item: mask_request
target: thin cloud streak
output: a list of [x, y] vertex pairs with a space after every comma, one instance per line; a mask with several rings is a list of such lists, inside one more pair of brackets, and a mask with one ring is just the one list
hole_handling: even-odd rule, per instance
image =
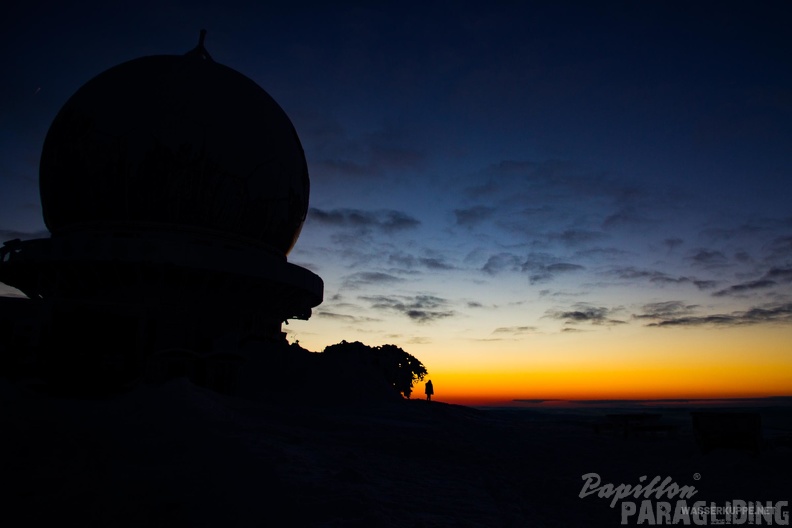
[[432, 295], [421, 294], [412, 296], [406, 295], [391, 295], [360, 296], [359, 299], [370, 304], [371, 309], [399, 313], [406, 316], [411, 320], [418, 323], [428, 323], [455, 316], [455, 311], [446, 308], [449, 304], [448, 300]]
[[690, 327], [703, 326], [726, 327], [765, 324], [787, 324], [792, 323], [792, 303], [782, 303], [784, 304], [767, 305], [756, 307], [743, 311], [736, 311], [726, 314], [715, 314], [696, 316], [668, 317], [662, 315], [657, 317], [658, 321], [648, 324], [649, 327]]

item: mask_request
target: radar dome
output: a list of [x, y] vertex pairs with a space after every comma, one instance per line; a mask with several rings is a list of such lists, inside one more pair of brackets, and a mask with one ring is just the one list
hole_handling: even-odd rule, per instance
[[297, 239], [308, 210], [309, 178], [303, 149], [291, 121], [275, 100], [252, 80], [238, 72], [212, 60], [201, 44], [188, 54], [143, 57], [115, 66], [91, 79], [70, 98], [57, 115], [46, 136], [40, 163], [40, 189], [45, 223], [53, 235], [89, 229], [156, 229], [196, 231], [225, 237], [288, 254]]

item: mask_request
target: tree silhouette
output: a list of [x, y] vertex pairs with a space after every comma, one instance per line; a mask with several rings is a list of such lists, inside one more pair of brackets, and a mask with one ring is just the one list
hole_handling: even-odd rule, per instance
[[399, 393], [409, 398], [412, 391], [413, 384], [417, 381], [422, 381], [428, 373], [426, 367], [416, 358], [396, 345], [388, 344], [375, 347], [371, 347], [359, 342], [350, 343], [343, 341], [325, 348], [324, 353], [329, 358], [358, 363], [373, 367], [373, 372], [380, 372], [387, 382]]
[[426, 367], [416, 358], [399, 347], [394, 345], [386, 344], [376, 349], [378, 353], [382, 355], [385, 364], [387, 377], [397, 391], [409, 399], [414, 382], [423, 380], [428, 373]]

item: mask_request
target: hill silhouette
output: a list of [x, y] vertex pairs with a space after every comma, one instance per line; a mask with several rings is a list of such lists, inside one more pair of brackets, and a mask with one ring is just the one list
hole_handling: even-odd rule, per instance
[[[154, 386], [144, 385], [99, 401], [48, 396], [0, 381], [3, 429], [0, 444], [4, 506], [0, 521], [9, 526], [78, 526], [249, 527], [273, 525], [355, 527], [619, 526], [620, 512], [598, 497], [578, 498], [584, 473], [599, 472], [606, 482], [635, 483], [640, 475], [668, 475], [681, 484], [696, 484], [701, 500], [786, 500], [792, 461], [790, 438], [767, 433], [768, 443], [760, 454], [743, 451], [699, 452], [689, 427], [682, 427], [677, 436], [626, 437], [595, 432], [590, 425], [597, 415], [590, 409], [547, 412], [526, 410], [484, 410], [443, 403], [401, 399], [358, 405], [328, 401], [274, 402], [224, 395], [179, 378]], [[789, 408], [783, 410], [783, 423], [789, 424]]]

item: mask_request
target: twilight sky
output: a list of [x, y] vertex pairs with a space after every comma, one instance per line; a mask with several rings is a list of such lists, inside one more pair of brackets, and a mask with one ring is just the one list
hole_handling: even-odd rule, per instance
[[5, 70], [0, 92], [0, 239], [46, 237], [38, 194], [38, 160], [47, 127], [65, 100], [87, 80], [115, 64], [144, 55], [184, 53], [194, 47], [200, 28], [208, 29], [206, 45], [214, 59], [252, 78], [275, 98], [292, 119], [305, 149], [312, 185], [310, 214], [289, 260], [319, 273], [325, 282], [325, 299], [309, 321], [291, 321], [285, 329], [306, 348], [317, 351], [341, 340], [400, 345], [426, 363], [441, 401], [478, 402], [523, 398], [751, 396], [792, 394], [792, 8], [788, 2], [485, 2], [289, 3], [288, 7], [239, 2], [81, 2], [79, 8], [33, 1], [3, 10], [0, 23], [0, 57]]

